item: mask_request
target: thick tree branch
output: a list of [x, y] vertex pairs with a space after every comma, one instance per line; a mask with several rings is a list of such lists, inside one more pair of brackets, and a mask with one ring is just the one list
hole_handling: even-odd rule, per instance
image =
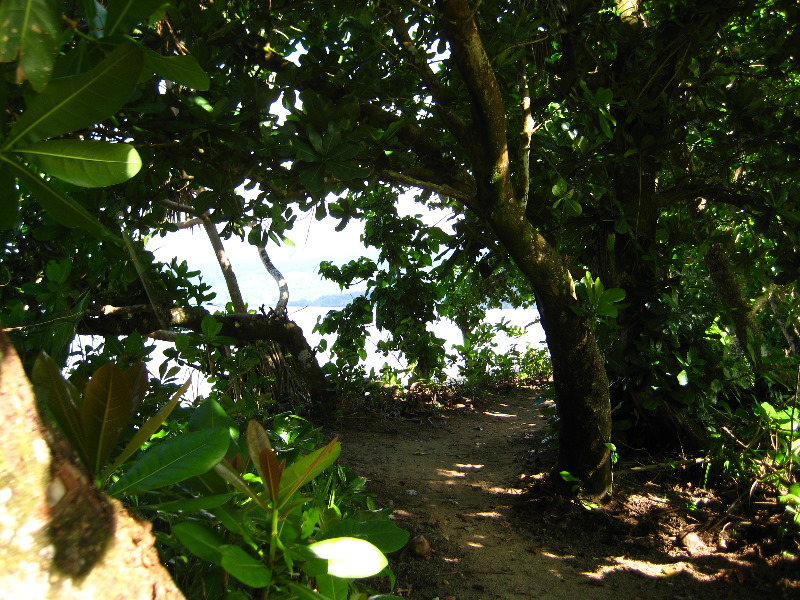
[[530, 89], [527, 76], [527, 60], [523, 60], [521, 64], [520, 82], [522, 94], [521, 103], [523, 121], [520, 135], [521, 139], [520, 148], [519, 200], [523, 210], [527, 205], [529, 196], [530, 180], [530, 152], [532, 136], [534, 132], [534, 121], [531, 108], [531, 104]]
[[[121, 336], [137, 332], [160, 339], [171, 337], [170, 332], [164, 332], [153, 308], [147, 305], [124, 307], [103, 306], [100, 312], [88, 314], [78, 323], [77, 333], [82, 335]], [[237, 313], [228, 315], [214, 315], [215, 320], [223, 325], [219, 335], [231, 337], [241, 344], [256, 341], [284, 341], [289, 336], [294, 336], [300, 329], [297, 325], [278, 316], [267, 316], [245, 313]], [[174, 307], [163, 311], [167, 320], [167, 328], [202, 332], [201, 324], [203, 319], [211, 314], [203, 307]]]
[[472, 101], [476, 133], [481, 142], [479, 156], [473, 156], [479, 188], [485, 187], [486, 191], [492, 190], [491, 197], [497, 198], [498, 193], [504, 198], [514, 197], [510, 179], [510, 170], [506, 129], [506, 111], [500, 88], [489, 59], [486, 53], [473, 17], [473, 12], [467, 0], [440, 0], [440, 7], [443, 14], [444, 32], [451, 46], [452, 54], [467, 88]]
[[385, 180], [405, 185], [413, 186], [421, 189], [434, 192], [442, 196], [451, 197], [456, 199], [469, 206], [474, 202], [474, 194], [467, 191], [455, 188], [449, 185], [418, 179], [410, 175], [386, 169], [379, 171], [379, 175]]

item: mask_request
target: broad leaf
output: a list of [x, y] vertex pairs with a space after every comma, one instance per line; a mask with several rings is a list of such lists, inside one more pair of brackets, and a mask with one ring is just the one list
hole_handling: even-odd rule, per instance
[[286, 460], [278, 462], [275, 452], [270, 448], [265, 448], [261, 452], [257, 463], [259, 467], [259, 473], [262, 474], [262, 480], [265, 488], [271, 501], [275, 501], [279, 498], [280, 483]]
[[316, 576], [316, 582], [318, 591], [331, 600], [347, 600], [348, 596], [349, 582], [346, 580], [327, 573]]
[[167, 3], [165, 0], [109, 0], [107, 7], [107, 13], [105, 27], [105, 37], [117, 34], [123, 34], [127, 33], [137, 25], [145, 21], [157, 10]]
[[52, 80], [35, 98], [13, 127], [6, 142], [5, 149], [12, 148], [19, 140], [37, 141], [88, 127], [113, 115], [126, 103], [134, 90], [142, 65], [142, 52], [136, 44], [124, 43], [118, 47], [94, 68], [83, 74]]
[[161, 408], [157, 414], [152, 416], [141, 426], [122, 452], [117, 458], [104, 472], [101, 476], [101, 480], [105, 479], [137, 451], [159, 428], [175, 407], [191, 383], [191, 377], [173, 394], [171, 399], [165, 406]]
[[214, 466], [214, 471], [237, 490], [249, 496], [265, 510], [269, 510], [269, 506], [264, 501], [250, 486], [241, 476], [236, 469], [233, 468], [228, 461], [224, 459]]
[[343, 520], [319, 537], [319, 540], [340, 537], [351, 537], [365, 540], [373, 544], [380, 550], [385, 553], [393, 552], [405, 546], [409, 538], [409, 532], [398, 527], [394, 522], [387, 519], [359, 520], [351, 517]]
[[199, 91], [207, 91], [210, 87], [210, 80], [208, 75], [202, 68], [194, 57], [190, 55], [163, 56], [151, 51], [147, 51], [144, 56], [144, 63], [145, 69], [151, 71], [162, 78]]
[[58, 49], [58, 37], [61, 30], [60, 8], [59, 3], [53, 0], [3, 0], [0, 5], [0, 63], [18, 60], [16, 81], [20, 84], [26, 77], [37, 91], [42, 89], [50, 79]]
[[16, 152], [35, 164], [46, 173], [78, 186], [94, 188], [112, 185], [126, 181], [138, 173], [142, 165], [141, 159], [135, 148], [129, 144], [87, 140], [49, 140], [35, 143], [25, 147], [15, 149]]
[[380, 550], [372, 544], [362, 539], [343, 537], [320, 541], [310, 545], [309, 549], [319, 558], [328, 560], [328, 573], [337, 577], [348, 578], [354, 578], [369, 577], [377, 574], [387, 566], [388, 560]]
[[217, 508], [227, 503], [235, 494], [234, 491], [229, 493], [212, 495], [181, 499], [154, 504], [147, 504], [146, 507], [151, 510], [156, 510], [160, 512], [182, 512], [189, 513]]
[[199, 523], [191, 521], [186, 521], [173, 525], [172, 532], [182, 544], [194, 554], [205, 561], [215, 564], [221, 564], [222, 560], [221, 548], [226, 545], [224, 540], [212, 530]]
[[228, 446], [229, 436], [226, 429], [219, 428], [211, 430], [186, 433], [174, 438], [166, 439], [152, 446], [123, 475], [107, 492], [112, 495], [118, 495], [127, 491], [144, 491], [173, 484], [206, 472], [219, 462], [224, 456]]
[[197, 431], [221, 427], [225, 427], [229, 429], [232, 436], [237, 437], [239, 433], [238, 428], [235, 423], [227, 414], [222, 406], [215, 399], [207, 399], [197, 407], [189, 421], [187, 427], [188, 431]]
[[341, 445], [335, 437], [329, 444], [297, 460], [284, 471], [278, 496], [282, 500], [281, 505], [282, 507], [300, 487], [314, 478], [337, 459], [341, 451]]
[[11, 175], [18, 179], [21, 185], [28, 189], [33, 196], [47, 211], [54, 220], [67, 227], [80, 227], [86, 230], [98, 239], [110, 241], [119, 244], [120, 240], [113, 236], [109, 230], [89, 213], [85, 208], [61, 192], [52, 187], [46, 180], [17, 161], [9, 158], [0, 153], [0, 161]]
[[81, 424], [89, 460], [87, 467], [92, 474], [98, 474], [118, 442], [122, 432], [130, 423], [139, 400], [147, 386], [146, 370], [143, 363], [138, 363], [124, 373], [115, 363], [107, 363], [101, 367], [87, 383], [80, 411]]
[[247, 585], [257, 588], [266, 587], [272, 581], [272, 572], [258, 560], [254, 558], [241, 548], [237, 546], [227, 545], [221, 548], [222, 559], [221, 563], [224, 569], [231, 575]]
[[255, 466], [269, 497], [273, 501], [277, 499], [281, 476], [283, 469], [283, 462], [279, 465], [268, 436], [263, 427], [252, 419], [248, 424], [246, 439], [250, 457]]
[[59, 368], [55, 363], [43, 350], [37, 358], [32, 371], [32, 380], [37, 398], [51, 410], [57, 422], [65, 436], [88, 467], [89, 461], [81, 424], [78, 406], [78, 392], [71, 383], [64, 379]]

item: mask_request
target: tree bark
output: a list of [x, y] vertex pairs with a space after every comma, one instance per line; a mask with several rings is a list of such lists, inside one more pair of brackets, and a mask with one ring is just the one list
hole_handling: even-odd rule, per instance
[[[214, 315], [215, 320], [222, 325], [220, 335], [234, 338], [238, 344], [246, 344], [261, 341], [275, 342], [294, 358], [293, 365], [300, 368], [300, 376], [308, 384], [310, 399], [324, 410], [329, 409], [335, 405], [335, 394], [330, 385], [300, 327], [284, 315], [273, 314], [268, 316], [246, 313], [225, 315]], [[119, 307], [104, 306], [101, 312], [86, 315], [78, 324], [77, 333], [83, 335], [120, 336], [137, 332], [147, 335], [161, 330], [161, 323], [153, 307], [146, 305]], [[175, 307], [166, 311], [162, 311], [167, 327], [184, 329], [198, 332], [202, 331], [201, 323], [210, 313], [202, 307]]]
[[43, 423], [37, 413], [31, 388], [18, 357], [4, 334], [0, 331], [0, 398], [4, 413], [0, 428], [0, 516], [2, 523], [0, 534], [0, 589], [4, 598], [90, 600], [98, 598], [136, 600], [177, 599], [183, 596], [159, 561], [149, 523], [140, 521], [127, 512], [119, 502], [98, 491], [75, 457], [67, 442]]

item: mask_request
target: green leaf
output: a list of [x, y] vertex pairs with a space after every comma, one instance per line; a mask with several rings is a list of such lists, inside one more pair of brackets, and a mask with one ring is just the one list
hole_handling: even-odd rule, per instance
[[335, 437], [328, 445], [300, 458], [284, 470], [278, 498], [282, 499], [282, 507], [300, 487], [314, 478], [337, 459], [341, 450], [341, 445]]
[[255, 588], [267, 587], [272, 579], [272, 572], [258, 560], [254, 558], [238, 546], [228, 545], [220, 547], [222, 557], [221, 564], [228, 573], [245, 584]]
[[556, 183], [552, 186], [551, 190], [554, 196], [558, 198], [565, 195], [568, 189], [568, 184], [563, 178], [559, 178]]
[[405, 546], [409, 538], [409, 532], [400, 528], [392, 521], [387, 519], [357, 520], [357, 518], [350, 517], [345, 519], [319, 537], [320, 540], [338, 537], [348, 537], [362, 539], [373, 544], [380, 550], [385, 553], [393, 552]]
[[626, 293], [624, 289], [618, 288], [611, 288], [602, 293], [602, 300], [606, 302], [614, 303], [619, 302], [625, 299]]
[[0, 7], [0, 63], [18, 60], [16, 79], [19, 84], [26, 77], [36, 91], [41, 90], [50, 79], [58, 49], [58, 39], [61, 29], [60, 9], [59, 3], [52, 0], [3, 0]]
[[289, 584], [289, 588], [295, 596], [301, 600], [332, 600], [304, 586], [291, 582]]
[[227, 414], [224, 409], [216, 400], [209, 398], [204, 401], [197, 407], [189, 420], [186, 428], [190, 431], [198, 431], [223, 427], [228, 429], [232, 439], [238, 439], [239, 433], [237, 425]]
[[678, 381], [681, 386], [685, 386], [689, 384], [689, 379], [688, 374], [686, 370], [682, 370], [682, 371], [678, 373], [677, 378]]
[[141, 361], [124, 373], [115, 363], [108, 363], [99, 368], [86, 385], [83, 401], [80, 408], [81, 427], [84, 435], [89, 462], [86, 466], [92, 474], [97, 474], [106, 462], [119, 439], [123, 430], [128, 426], [147, 386], [147, 379], [145, 365]]
[[317, 588], [321, 594], [332, 600], [347, 600], [348, 596], [349, 583], [348, 580], [337, 577], [328, 573], [321, 574], [316, 577]]
[[144, 491], [173, 484], [203, 473], [214, 467], [224, 456], [228, 448], [229, 436], [227, 429], [219, 428], [210, 430], [186, 433], [174, 438], [167, 439], [155, 444], [142, 455], [107, 492], [112, 495], [118, 495], [128, 491]]
[[15, 227], [20, 221], [20, 195], [17, 190], [14, 178], [4, 166], [0, 163], [0, 230], [11, 229]]
[[43, 178], [15, 160], [10, 159], [0, 153], [0, 161], [14, 177], [18, 179], [21, 185], [28, 189], [32, 195], [50, 215], [55, 220], [66, 227], [80, 227], [86, 230], [98, 239], [111, 241], [118, 245], [122, 242], [111, 234], [106, 227], [96, 219], [82, 206], [64, 194], [54, 188]]
[[180, 84], [198, 91], [207, 91], [210, 87], [210, 80], [208, 75], [192, 55], [162, 56], [148, 49], [144, 56], [144, 63], [145, 69], [150, 70], [161, 78]]
[[10, 148], [23, 139], [32, 142], [60, 135], [88, 127], [113, 115], [127, 102], [135, 88], [142, 65], [142, 52], [136, 44], [125, 43], [119, 46], [98, 65], [86, 73], [52, 80], [35, 98], [10, 131], [5, 148]]
[[55, 363], [43, 350], [35, 361], [32, 373], [32, 380], [37, 398], [47, 406], [52, 412], [63, 433], [86, 465], [90, 464], [80, 420], [80, 413], [78, 407], [78, 392], [71, 383], [64, 379], [59, 368]]
[[221, 548], [226, 545], [224, 540], [212, 530], [199, 523], [191, 521], [185, 521], [172, 526], [172, 532], [182, 544], [194, 554], [205, 561], [215, 564], [221, 564], [222, 560]]
[[211, 315], [206, 315], [203, 319], [201, 323], [201, 328], [204, 334], [207, 338], [212, 339], [217, 336], [222, 329], [223, 326], [222, 323], [217, 322], [215, 318]]
[[372, 544], [361, 539], [345, 537], [322, 540], [309, 545], [309, 549], [319, 558], [328, 560], [328, 573], [337, 577], [350, 578], [370, 577], [377, 574], [387, 566], [388, 560], [380, 550]]
[[191, 377], [173, 395], [171, 399], [157, 414], [152, 416], [140, 427], [136, 433], [113, 463], [107, 467], [99, 479], [104, 480], [137, 451], [159, 428], [172, 411], [188, 388], [191, 382]]
[[160, 512], [183, 512], [190, 513], [205, 510], [214, 509], [227, 503], [235, 494], [233, 491], [228, 493], [188, 498], [152, 504], [141, 505], [146, 507], [151, 510], [156, 510]]
[[123, 34], [127, 33], [137, 25], [148, 19], [153, 13], [167, 3], [165, 0], [109, 0], [107, 7], [107, 15], [104, 36], [107, 37], [116, 34]]
[[89, 140], [53, 140], [38, 142], [22, 148], [18, 148], [14, 151], [35, 164], [46, 173], [78, 186], [94, 188], [112, 185], [126, 181], [138, 173], [142, 165], [141, 159], [135, 148], [128, 144]]
[[228, 461], [224, 459], [214, 466], [214, 471], [237, 490], [247, 495], [251, 498], [265, 510], [270, 510], [269, 505], [259, 496], [233, 467]]

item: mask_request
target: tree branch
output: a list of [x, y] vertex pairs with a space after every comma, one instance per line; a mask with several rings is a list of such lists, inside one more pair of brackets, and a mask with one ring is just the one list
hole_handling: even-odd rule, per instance
[[457, 140], [463, 145], [468, 145], [470, 138], [468, 128], [459, 115], [446, 105], [440, 80], [421, 55], [421, 50], [417, 48], [409, 33], [407, 25], [396, 8], [391, 5], [388, 19], [396, 39], [408, 58], [408, 62], [417, 70], [422, 81], [434, 100], [436, 107], [446, 126]]
[[461, 201], [465, 204], [470, 205], [474, 199], [474, 193], [470, 193], [463, 190], [460, 190], [448, 185], [422, 180], [403, 173], [386, 169], [382, 169], [379, 173], [381, 177], [399, 184], [413, 186], [425, 190], [431, 191], [443, 196], [451, 197]]
[[500, 197], [508, 199], [514, 196], [511, 185], [505, 107], [499, 85], [481, 40], [468, 0], [440, 0], [445, 34], [451, 46], [452, 54], [470, 95], [475, 115], [475, 132], [483, 144], [472, 144], [473, 160], [479, 189], [487, 193], [494, 201]]
[[[99, 312], [87, 314], [78, 322], [77, 333], [83, 335], [120, 336], [137, 332], [158, 339], [172, 338], [171, 332], [163, 330], [153, 308], [149, 304], [125, 307], [103, 306]], [[223, 325], [220, 335], [233, 338], [240, 343], [249, 343], [255, 341], [283, 341], [301, 329], [294, 323], [278, 316], [268, 316], [245, 313], [236, 313], [227, 315], [214, 315], [215, 320]], [[201, 307], [174, 307], [163, 311], [168, 329], [180, 329], [198, 332], [202, 332], [201, 324], [203, 319], [212, 313]]]

